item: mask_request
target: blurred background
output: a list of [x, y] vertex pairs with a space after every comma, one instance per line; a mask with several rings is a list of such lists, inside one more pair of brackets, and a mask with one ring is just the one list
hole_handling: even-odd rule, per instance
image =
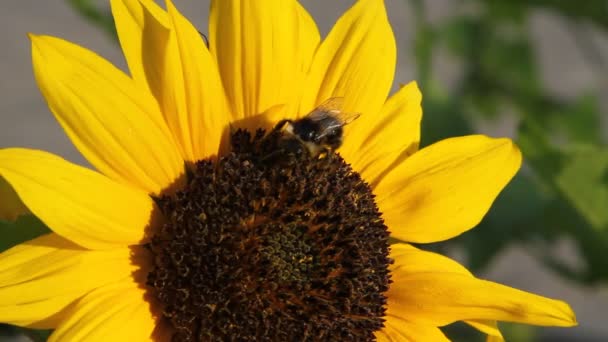
[[[571, 329], [543, 328], [506, 324], [501, 326], [509, 341], [608, 341], [608, 97], [608, 0], [385, 0], [399, 49], [395, 86], [417, 79], [424, 94], [423, 146], [446, 137], [477, 133], [511, 137], [519, 144], [524, 156], [524, 167], [504, 191], [479, 227], [449, 242], [424, 247], [448, 254], [466, 264], [477, 276], [569, 302], [577, 314], [579, 326]], [[125, 70], [125, 64], [115, 38], [107, 0], [21, 0], [1, 2], [0, 18], [0, 147], [21, 146], [48, 150], [77, 163], [88, 165], [70, 143], [46, 107], [33, 78], [27, 32], [55, 35], [77, 43], [95, 51]], [[0, 250], [42, 233], [45, 228], [33, 218], [25, 217], [13, 223], [0, 222]], [[352, 2], [345, 0], [302, 0], [317, 21], [322, 33], [326, 34], [335, 21]], [[202, 32], [207, 32], [208, 0], [173, 0]], [[47, 334], [0, 325], [0, 341], [43, 340]], [[457, 341], [482, 341], [481, 335], [457, 324], [445, 330]]]

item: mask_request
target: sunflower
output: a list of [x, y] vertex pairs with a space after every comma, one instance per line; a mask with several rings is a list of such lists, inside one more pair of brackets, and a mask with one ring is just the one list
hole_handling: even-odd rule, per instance
[[[314, 21], [296, 0], [237, 1], [217, 0], [211, 2], [208, 45], [190, 22], [167, 0], [165, 11], [151, 0], [111, 0], [112, 12], [130, 72], [128, 76], [94, 53], [58, 38], [31, 35], [34, 73], [41, 92], [67, 135], [96, 171], [69, 162], [48, 152], [17, 148], [0, 149], [0, 176], [7, 180], [2, 193], [18, 199], [53, 232], [14, 247], [0, 255], [0, 321], [25, 327], [52, 329], [51, 341], [236, 340], [327, 340], [448, 341], [439, 328], [461, 320], [494, 338], [501, 339], [496, 320], [560, 326], [576, 325], [574, 315], [567, 304], [476, 278], [452, 259], [407, 244], [442, 241], [460, 234], [477, 225], [500, 191], [520, 168], [521, 154], [510, 140], [476, 135], [443, 140], [418, 151], [422, 97], [415, 83], [408, 83], [388, 98], [397, 59], [395, 42], [382, 0], [358, 0], [337, 22], [323, 42]], [[343, 98], [342, 111], [362, 114], [345, 128], [343, 147], [316, 155], [305, 150], [296, 137], [273, 127], [284, 117], [297, 121], [327, 99]], [[12, 209], [3, 201], [3, 216]], [[389, 245], [389, 235], [398, 243]]]

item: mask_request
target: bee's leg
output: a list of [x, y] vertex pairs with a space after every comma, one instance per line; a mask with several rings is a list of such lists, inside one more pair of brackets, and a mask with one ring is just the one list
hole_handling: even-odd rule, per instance
[[[264, 150], [267, 152], [276, 150], [278, 142], [281, 138], [282, 134], [282, 128], [291, 120], [285, 119], [280, 121], [269, 131], [259, 140], [259, 147], [263, 152]], [[271, 153], [272, 155], [277, 154], [275, 153]], [[264, 159], [268, 159], [266, 156]]]
[[307, 153], [307, 151], [300, 141], [294, 138], [282, 138], [276, 145], [274, 150], [263, 156], [260, 160], [263, 162], [268, 160], [277, 159], [277, 158], [286, 161], [291, 160], [295, 158], [295, 160], [302, 158], [303, 155]]
[[279, 156], [279, 155], [284, 152], [281, 150], [276, 150], [267, 154], [258, 160], [264, 162], [268, 160]]
[[260, 158], [259, 161], [263, 162], [270, 161], [275, 161], [283, 157], [287, 151], [284, 147], [278, 147], [277, 145], [277, 148], [270, 152], [269, 152]]

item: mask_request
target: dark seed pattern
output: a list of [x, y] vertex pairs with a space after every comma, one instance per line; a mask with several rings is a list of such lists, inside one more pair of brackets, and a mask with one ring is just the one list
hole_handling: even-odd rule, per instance
[[331, 152], [320, 158], [291, 153], [292, 149], [283, 149], [285, 142], [279, 134], [257, 131], [253, 137], [246, 131], [239, 130], [232, 135], [232, 152], [215, 162], [199, 161], [186, 187], [172, 196], [159, 199], [158, 204], [166, 218], [166, 223], [153, 234], [149, 247], [155, 256], [155, 266], [148, 276], [148, 286], [162, 304], [164, 318], [172, 324], [174, 341], [374, 341], [374, 332], [382, 328], [386, 301], [385, 293], [390, 283], [388, 249], [388, 234], [369, 187], [338, 154]]

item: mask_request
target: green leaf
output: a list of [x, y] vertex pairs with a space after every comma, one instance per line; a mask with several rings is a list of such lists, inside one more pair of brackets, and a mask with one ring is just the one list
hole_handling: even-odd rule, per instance
[[557, 176], [555, 182], [557, 186], [564, 196], [596, 230], [608, 230], [608, 149], [590, 145], [581, 145], [568, 152], [567, 159], [563, 168]]
[[591, 226], [600, 231], [608, 228], [608, 148], [589, 144], [571, 145], [567, 147], [560, 148], [550, 143], [547, 132], [528, 122], [521, 126], [519, 134], [519, 144], [523, 151], [527, 161], [539, 175], [544, 184], [555, 191], [557, 195], [571, 204]]
[[49, 337], [53, 330], [41, 330], [29, 329], [0, 323], [0, 341], [23, 341], [42, 342], [47, 341]]
[[24, 334], [28, 336], [35, 342], [40, 342], [47, 341], [53, 331], [54, 330], [42, 330], [32, 329], [20, 328], [24, 333]]
[[546, 186], [553, 188], [552, 180], [556, 177], [558, 171], [562, 169], [565, 162], [565, 155], [550, 143], [546, 130], [529, 119], [522, 122], [519, 128], [518, 136], [518, 145], [522, 151], [525, 158], [525, 162], [532, 167], [542, 183]]
[[470, 123], [463, 114], [463, 105], [455, 99], [452, 101], [440, 97], [434, 92], [429, 92], [429, 95], [423, 98], [423, 106], [425, 113], [423, 117], [421, 126], [422, 132], [422, 137], [421, 146], [426, 146], [430, 144], [449, 137], [471, 134], [473, 130]]
[[536, 188], [528, 175], [520, 173], [512, 180], [498, 197], [481, 223], [471, 231], [458, 237], [454, 240], [463, 245], [467, 253], [467, 264], [474, 273], [480, 272], [487, 268], [494, 259], [497, 254], [514, 242], [531, 240], [540, 235], [547, 227], [536, 224], [531, 224], [545, 204], [546, 200]]
[[440, 26], [437, 36], [450, 50], [454, 54], [458, 56], [466, 56], [472, 50], [476, 48], [474, 39], [472, 37], [477, 36], [481, 28], [480, 27], [479, 19], [474, 17], [466, 16], [460, 16], [449, 19], [451, 20]]
[[18, 244], [32, 239], [47, 233], [51, 232], [49, 228], [36, 217], [33, 215], [22, 215], [13, 222], [0, 220], [0, 252], [10, 248]]
[[605, 256], [608, 249], [608, 234], [606, 234], [606, 213], [608, 154], [606, 148], [592, 145], [582, 145], [577, 147], [561, 148], [551, 143], [547, 136], [549, 132], [528, 121], [521, 124], [518, 141], [527, 162], [534, 172], [538, 183], [552, 200], [548, 201], [544, 209], [539, 211], [536, 218], [529, 222], [529, 226], [538, 226], [544, 229], [546, 241], [565, 233], [574, 241], [584, 262], [582, 267], [573, 268], [556, 258], [551, 252], [551, 248], [540, 245], [534, 249], [540, 260], [562, 276], [581, 283], [590, 284], [608, 280], [608, 260]]
[[[495, 30], [488, 33], [485, 41], [481, 64], [483, 71], [490, 78], [483, 80], [490, 84], [497, 81], [503, 89], [497, 89], [495, 90], [513, 93], [513, 88], [518, 89], [518, 93], [530, 94], [536, 91], [540, 86], [537, 67], [533, 54], [533, 49], [529, 38], [524, 30], [516, 30], [512, 33], [507, 35]], [[478, 90], [483, 94], [483, 89]], [[516, 95], [508, 93], [504, 95]]]
[[117, 35], [112, 14], [109, 10], [103, 10], [96, 6], [92, 0], [67, 0], [67, 3], [78, 13], [84, 18], [102, 30], [115, 41], [118, 41]]
[[[8, 221], [0, 220], [0, 252], [4, 251], [14, 246], [52, 231], [34, 215], [22, 215], [14, 221]], [[3, 340], [3, 336], [7, 338], [13, 338], [23, 340], [23, 336], [27, 336], [31, 341], [38, 342], [46, 341], [52, 330], [39, 330], [29, 329], [7, 325], [0, 325], [0, 340]]]
[[[543, 8], [552, 10], [562, 15], [573, 18], [593, 22], [604, 27], [604, 28], [608, 27], [608, 7], [606, 4], [606, 0], [586, 0], [582, 1], [564, 0], [508, 0], [512, 5], [527, 6], [529, 10], [536, 8]], [[499, 0], [483, 0], [486, 2], [495, 2]]]
[[565, 260], [555, 254], [551, 244], [536, 243], [530, 250], [548, 267], [565, 278], [579, 283], [591, 285], [608, 280], [608, 260], [605, 256], [608, 249], [608, 236], [597, 231], [588, 222], [572, 205], [562, 197], [558, 196], [547, 205], [538, 215], [537, 219], [531, 222], [532, 226], [536, 225], [544, 229], [548, 241], [555, 238], [559, 235], [567, 234], [569, 238], [576, 244], [577, 250], [584, 262], [573, 266], [571, 261]]
[[489, 15], [493, 21], [498, 21], [496, 20], [515, 22], [518, 24], [523, 24], [525, 19], [527, 18], [528, 10], [527, 12], [528, 7], [524, 4], [520, 4], [515, 1], [493, 0], [486, 0]]
[[601, 138], [601, 125], [597, 98], [593, 96], [582, 96], [575, 102], [560, 110], [552, 116], [552, 124], [559, 130], [564, 132], [567, 137], [570, 141], [583, 142], [595, 144], [600, 142]]

